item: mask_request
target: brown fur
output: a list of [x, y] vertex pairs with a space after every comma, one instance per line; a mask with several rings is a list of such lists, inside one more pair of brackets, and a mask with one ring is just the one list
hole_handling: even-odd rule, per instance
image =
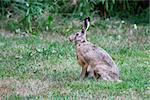
[[103, 49], [98, 47], [91, 43], [86, 40], [86, 32], [88, 28], [89, 24], [89, 18], [87, 18], [84, 20], [84, 24], [81, 32], [78, 32], [74, 34], [69, 37], [70, 40], [75, 42], [76, 46], [76, 50], [77, 58], [78, 62], [82, 68], [82, 73], [81, 71], [80, 79], [82, 79], [86, 77], [87, 72], [95, 79], [97, 79], [99, 75], [100, 77], [100, 78], [104, 80], [115, 81], [119, 80], [119, 73], [117, 65], [114, 62], [109, 54]]

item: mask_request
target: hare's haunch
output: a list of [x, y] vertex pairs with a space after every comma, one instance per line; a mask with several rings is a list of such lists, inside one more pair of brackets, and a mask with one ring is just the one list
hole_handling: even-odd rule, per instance
[[76, 46], [76, 52], [78, 63], [81, 65], [82, 69], [80, 77], [80, 79], [82, 79], [86, 77], [88, 73], [95, 79], [99, 78], [98, 77], [104, 80], [114, 81], [118, 81], [119, 79], [119, 71], [117, 66], [109, 54], [103, 49], [99, 47], [98, 47], [91, 43], [86, 40], [86, 32], [89, 27], [90, 23], [90, 18], [88, 17], [84, 19], [83, 26], [81, 32], [78, 32], [74, 34], [69, 37], [70, 41], [74, 42]]

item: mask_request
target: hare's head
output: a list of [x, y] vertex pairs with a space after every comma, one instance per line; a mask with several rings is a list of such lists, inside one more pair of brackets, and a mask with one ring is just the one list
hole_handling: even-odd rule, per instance
[[69, 40], [76, 43], [81, 43], [87, 41], [86, 38], [86, 32], [89, 27], [90, 23], [90, 18], [88, 17], [84, 19], [82, 30], [73, 34], [74, 35], [69, 36]]

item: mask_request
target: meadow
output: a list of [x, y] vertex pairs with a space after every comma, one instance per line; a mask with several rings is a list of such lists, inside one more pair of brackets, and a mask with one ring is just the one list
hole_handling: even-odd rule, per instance
[[150, 99], [150, 40], [150, 30], [149, 25], [138, 24], [138, 25], [122, 20], [108, 18], [104, 20], [97, 18], [92, 20], [90, 28], [87, 34], [87, 39], [91, 42], [98, 46], [103, 48], [110, 54], [117, 64], [119, 68], [120, 72], [120, 78], [123, 82], [109, 82], [100, 80], [96, 81], [93, 79], [88, 77], [82, 81], [78, 79], [81, 71], [81, 67], [77, 63], [74, 44], [69, 42], [68, 36], [80, 30], [82, 22], [78, 19], [72, 19], [60, 20], [56, 21], [52, 27], [52, 31], [43, 31], [43, 33], [34, 35], [35, 34], [27, 34], [22, 32], [18, 33], [2, 30], [0, 32], [0, 99], [16, 100], [25, 99], [35, 99], [70, 100], [102, 100], [100, 99], [109, 100], [146, 100]]

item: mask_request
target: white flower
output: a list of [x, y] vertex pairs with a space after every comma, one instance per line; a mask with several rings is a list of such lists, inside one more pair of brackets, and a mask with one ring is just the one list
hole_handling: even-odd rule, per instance
[[26, 6], [29, 7], [29, 5], [30, 4], [26, 3]]
[[134, 25], [134, 29], [137, 29], [137, 25], [135, 23]]
[[126, 22], [122, 20], [121, 23], [125, 23]]

